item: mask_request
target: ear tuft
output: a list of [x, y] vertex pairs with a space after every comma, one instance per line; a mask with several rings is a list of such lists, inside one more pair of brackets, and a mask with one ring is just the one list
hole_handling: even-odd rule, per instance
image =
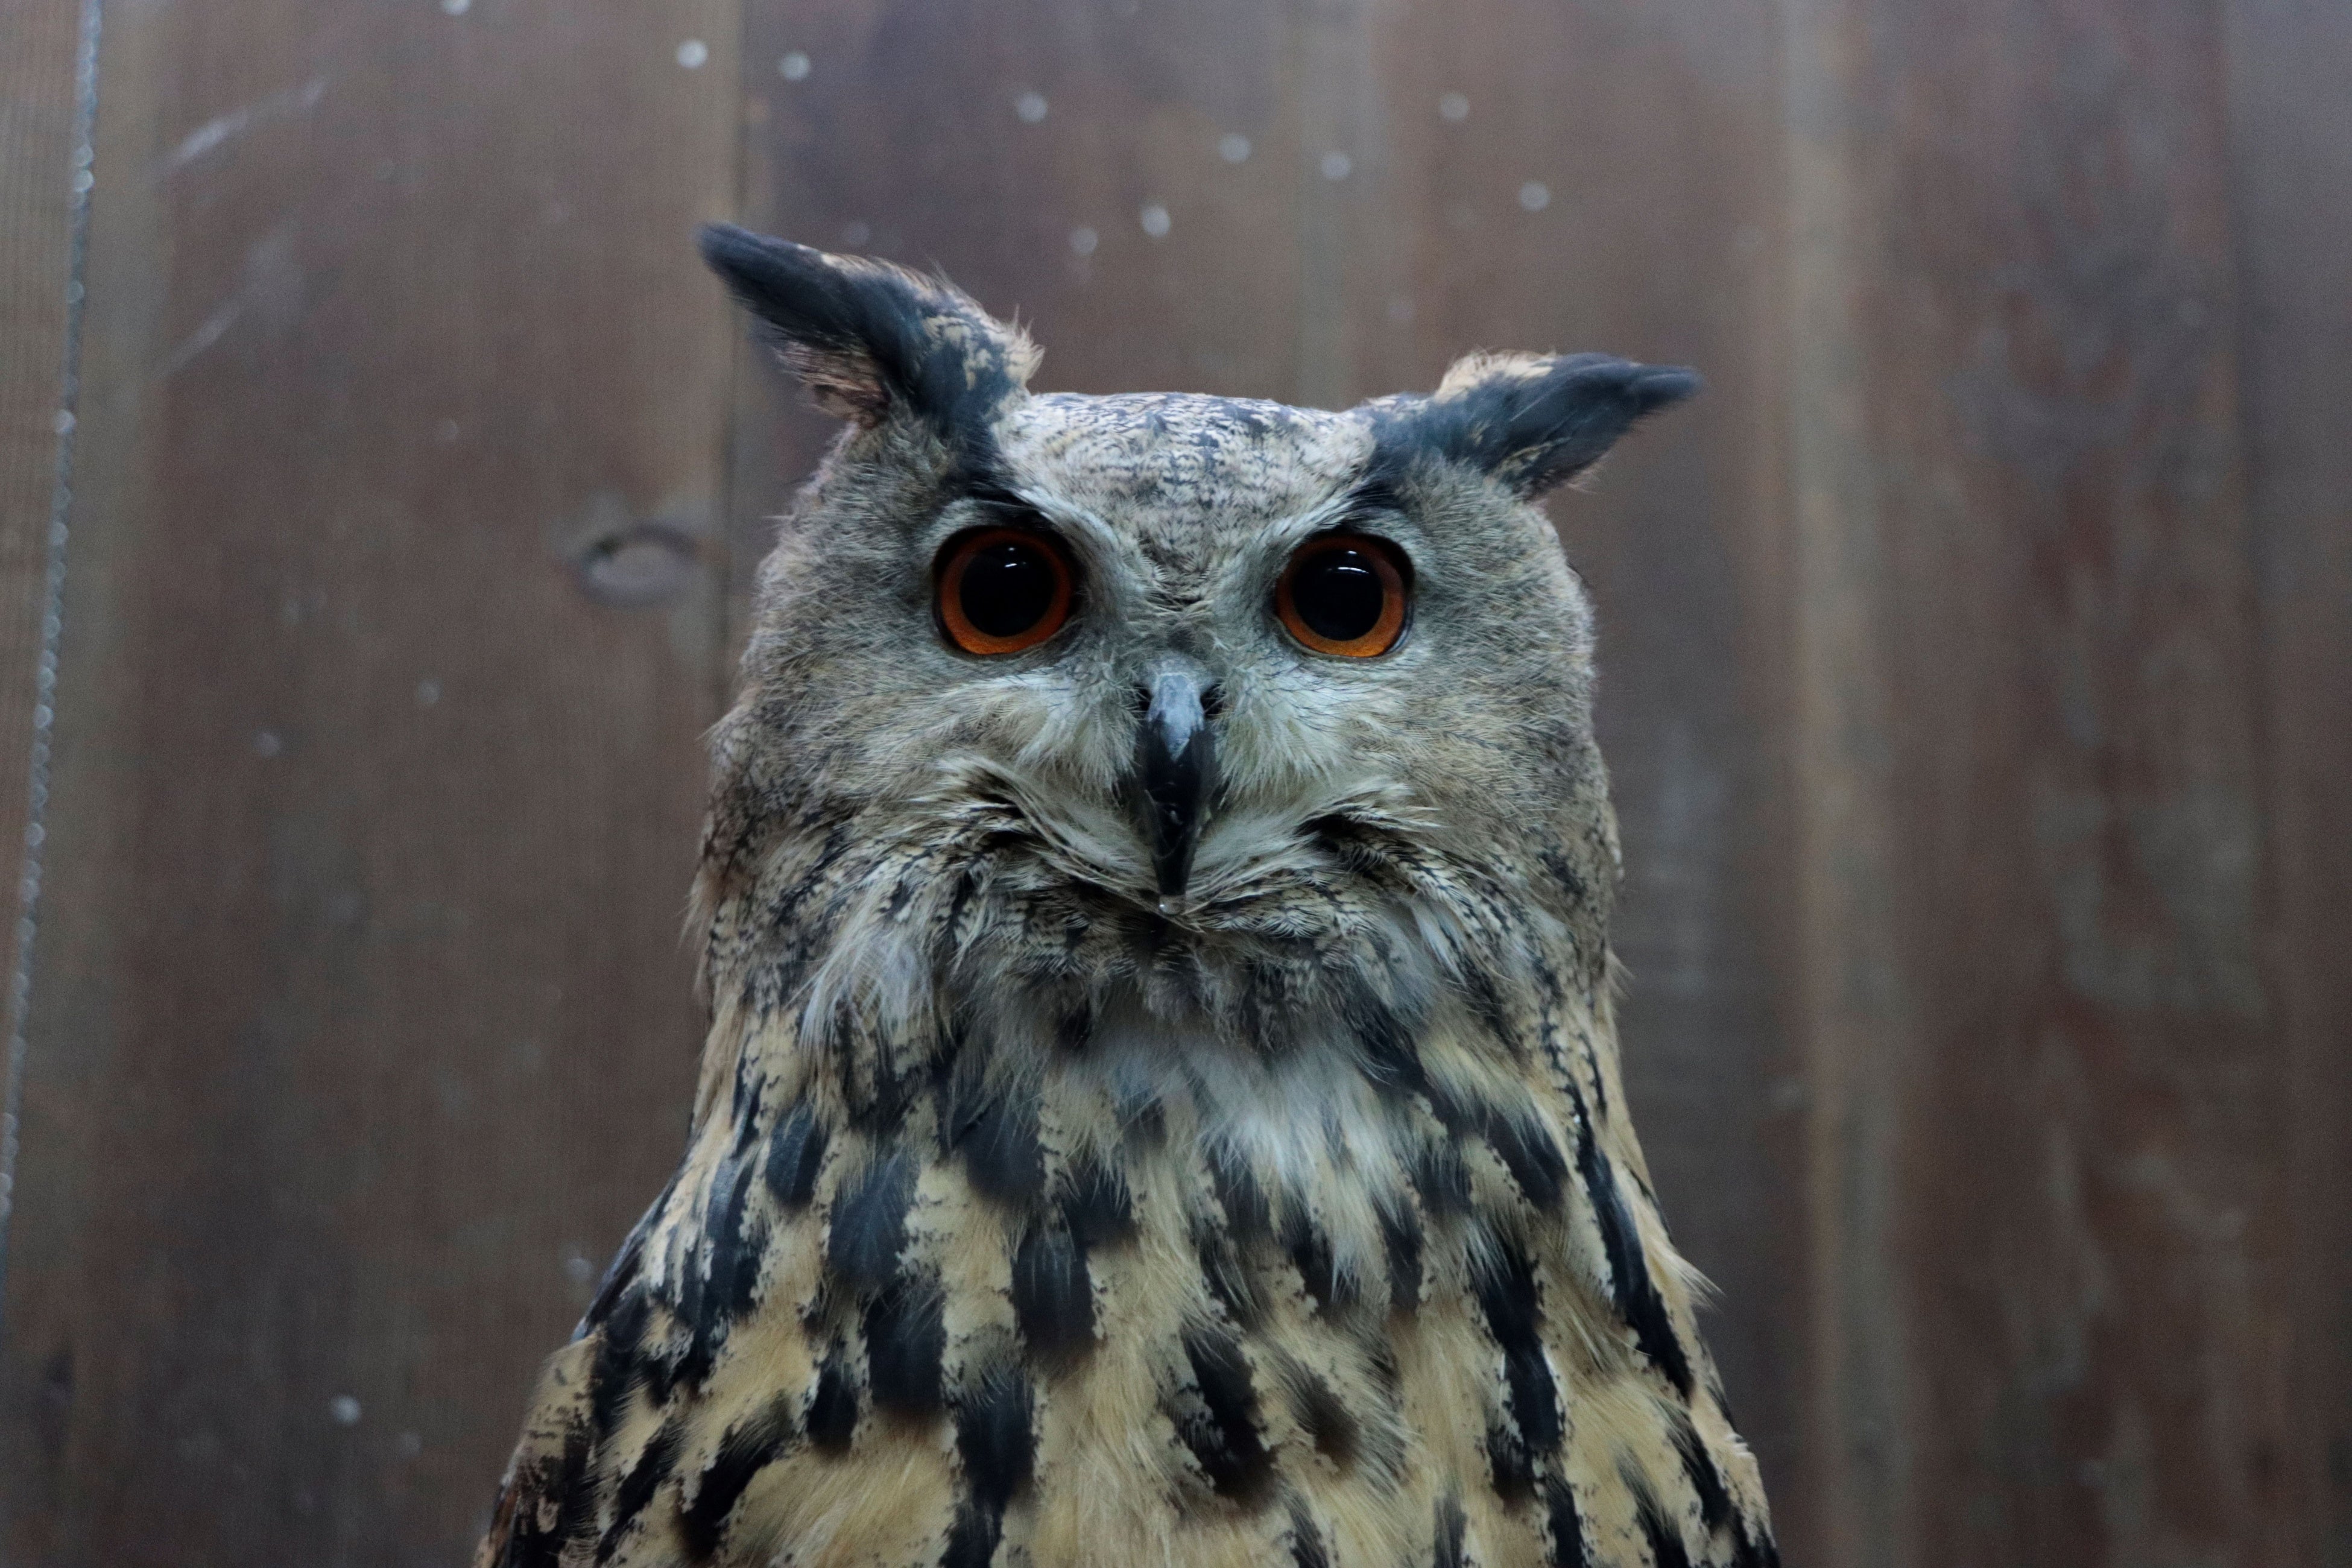
[[700, 254], [740, 301], [755, 315], [785, 364], [804, 382], [820, 408], [869, 427], [899, 412], [922, 418], [950, 437], [982, 426], [1000, 405], [1020, 395], [1040, 355], [1020, 328], [997, 321], [950, 284], [872, 258], [837, 256], [720, 223], [701, 229]]
[[1696, 394], [1702, 383], [1686, 368], [1646, 365], [1596, 353], [1559, 356], [1476, 353], [1455, 362], [1433, 395], [1384, 398], [1370, 405], [1381, 458], [1395, 464], [1424, 455], [1465, 465], [1490, 475], [1523, 498], [1538, 496], [1594, 464], [1638, 419]]

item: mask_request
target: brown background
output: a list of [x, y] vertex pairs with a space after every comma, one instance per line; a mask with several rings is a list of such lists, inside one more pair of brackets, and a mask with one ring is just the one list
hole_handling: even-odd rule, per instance
[[[1554, 509], [1603, 612], [1605, 734], [1627, 832], [1628, 1058], [1642, 1125], [1678, 1237], [1726, 1291], [1712, 1333], [1797, 1565], [2236, 1568], [2352, 1563], [2352, 6], [2308, 0], [0, 0], [0, 887], [13, 885], [36, 766], [45, 769], [27, 1013], [0, 1323], [0, 1560], [13, 1565], [447, 1564], [476, 1532], [535, 1367], [677, 1152], [697, 1037], [677, 934], [703, 780], [698, 734], [719, 711], [764, 527], [827, 434], [755, 358], [688, 246], [694, 222], [727, 215], [809, 241], [933, 263], [1038, 331], [1052, 388], [1180, 387], [1330, 404], [1432, 381], [1469, 346], [1593, 348], [1701, 365], [1712, 387]], [[67, 568], [55, 637], [43, 625], [58, 519]]]

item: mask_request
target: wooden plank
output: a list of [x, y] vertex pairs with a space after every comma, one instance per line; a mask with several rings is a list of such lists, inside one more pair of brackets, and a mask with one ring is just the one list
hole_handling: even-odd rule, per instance
[[[0, 1557], [54, 1564], [456, 1562], [478, 1527], [538, 1359], [562, 1339], [604, 1258], [674, 1162], [698, 1034], [676, 934], [704, 781], [698, 731], [713, 717], [721, 621], [714, 574], [688, 561], [655, 608], [592, 603], [572, 562], [635, 519], [708, 531], [720, 514], [729, 315], [689, 249], [692, 224], [731, 205], [738, 17], [727, 0], [583, 8], [519, 0], [388, 7], [331, 0], [110, 10], [89, 281], [88, 378], [24, 1140], [0, 1373]], [[660, 584], [663, 561], [617, 548], [596, 574], [607, 599]]]
[[[1018, 310], [1047, 351], [1038, 385], [1096, 392], [1169, 387], [1328, 404], [1433, 384], [1452, 356], [1477, 346], [1594, 348], [1701, 364], [1715, 384], [1708, 398], [1630, 444], [1594, 489], [1555, 508], [1603, 612], [1603, 725], [1629, 847], [1622, 934], [1635, 982], [1627, 1014], [1630, 1091], [1676, 1235], [1727, 1293], [1712, 1328], [1734, 1399], [1776, 1485], [1796, 1548], [1811, 1539], [1805, 1506], [1801, 1089], [1780, 980], [1787, 802], [1769, 740], [1779, 719], [1776, 370], [1778, 53], [1770, 27], [1707, 5], [1383, 4], [953, 5], [862, 0], [809, 11], [755, 7], [747, 38], [747, 222], [809, 242], [938, 265], [995, 310]], [[744, 376], [737, 480], [740, 557], [748, 558], [831, 432], [763, 365]], [[875, 106], [920, 103], [920, 117], [876, 113]]]
[[[1790, 0], [1768, 19], [1693, 1], [926, 5], [905, 0], [750, 9], [690, 0], [635, 13], [491, 0], [393, 12], [320, 0], [232, 0], [229, 16], [124, 10], [109, 38], [83, 458], [22, 1183], [0, 1372], [0, 1556], [42, 1563], [450, 1560], [474, 1528], [534, 1361], [562, 1336], [583, 1280], [671, 1163], [696, 1035], [673, 939], [702, 773], [694, 734], [723, 698], [761, 526], [831, 432], [751, 358], [681, 239], [726, 208], [811, 241], [931, 262], [1036, 326], [1053, 387], [1175, 386], [1328, 402], [1418, 384], [1468, 345], [1595, 347], [1699, 363], [1714, 387], [1556, 510], [1603, 611], [1603, 728], [1626, 829], [1630, 1084], [1676, 1236], [1727, 1290], [1712, 1331], [1796, 1562], [2352, 1562], [2352, 1172], [2346, 1138], [2352, 589], [2344, 446], [2347, 23], [2317, 0]], [[621, 523], [655, 516], [727, 540], [697, 565], [608, 562], [605, 599], [675, 581], [654, 610], [589, 602], [564, 563]], [[0, 395], [45, 398], [12, 335]], [[27, 495], [46, 435], [0, 471]], [[12, 224], [0, 256], [13, 268], [44, 242]]]
[[[75, 0], [0, 0], [0, 974], [16, 975], [23, 931], [18, 917], [52, 519], [58, 498], [60, 427], [68, 413], [65, 384], [78, 111], [77, 70], [81, 16]], [[0, 1265], [4, 1265], [15, 1150], [10, 1044], [0, 1040]]]
[[2352, 385], [2352, 119], [2344, 112], [2344, 83], [2352, 78], [2352, 9], [2321, 0], [2232, 0], [2225, 34], [2238, 239], [2242, 416], [2248, 449], [2264, 689], [2262, 756], [2270, 835], [2267, 949], [2287, 1091], [2277, 1135], [2268, 1142], [2286, 1157], [2284, 1234], [2272, 1238], [2289, 1256], [2288, 1443], [2276, 1457], [2293, 1563], [2352, 1565], [2352, 1090], [2344, 1055], [2352, 1023], [2352, 453], [2339, 416]]
[[1723, 1291], [1707, 1330], [1744, 1433], [1759, 1451], [1785, 1551], [1807, 1561], [1816, 1535], [1806, 1429], [1802, 1084], [1781, 981], [1789, 806], [1772, 742], [1788, 704], [1776, 549], [1784, 501], [1778, 464], [1779, 56], [1769, 17], [1702, 4], [1559, 5], [1530, 3], [1379, 7], [1378, 140], [1363, 162], [1383, 194], [1349, 243], [1392, 253], [1349, 279], [1357, 395], [1432, 384], [1450, 358], [1474, 346], [1593, 349], [1701, 368], [1707, 393], [1627, 442], [1595, 479], [1551, 501], [1570, 560], [1590, 584], [1600, 613], [1601, 726], [1626, 859], [1613, 939], [1632, 974], [1622, 1015], [1628, 1095], [1675, 1239]]
[[1884, 908], [1892, 833], [1884, 775], [1892, 716], [1880, 647], [1877, 535], [1882, 526], [1867, 428], [1873, 388], [1859, 375], [1867, 350], [1863, 284], [1874, 262], [1866, 209], [1884, 194], [1863, 184], [1869, 100], [1858, 8], [1834, 0], [1802, 0], [1789, 8], [1787, 112], [1790, 174], [1789, 365], [1792, 648], [1797, 694], [1789, 744], [1800, 813], [1792, 910], [1801, 937], [1793, 967], [1808, 1061], [1814, 1287], [1810, 1307], [1818, 1383], [1813, 1411], [1825, 1531], [1822, 1561], [1842, 1565], [1903, 1559], [1897, 1522], [1903, 1470], [1886, 1461], [1907, 1434], [1899, 1415], [1905, 1388], [1900, 1313], [1888, 1296], [1883, 1174], [1889, 1163], [1890, 1068], [1909, 1047]]
[[2263, 887], [2293, 855], [2265, 794], [2260, 737], [2266, 679], [2238, 395], [2236, 247], [2220, 13], [2209, 5], [1861, 0], [1798, 7], [1790, 107], [1801, 270], [1796, 444], [1821, 456], [1801, 489], [1800, 612], [1807, 679], [1828, 695], [1802, 710], [1809, 815], [1808, 1014], [1836, 1111], [1822, 1124], [1817, 1212], [1831, 1237], [1820, 1313], [1835, 1358], [1824, 1391], [1841, 1563], [2272, 1563], [2294, 1560], [2282, 1461], [2290, 1453], [2285, 1052], [2264, 952]]
[[1786, 416], [1789, 706], [1784, 744], [1792, 805], [1787, 967], [1796, 1028], [1802, 1040], [1806, 1121], [1808, 1451], [1814, 1462], [1803, 1503], [1812, 1515], [1814, 1560], [1842, 1568], [1903, 1561], [1908, 1354], [1890, 1266], [1888, 1174], [1895, 1154], [1896, 1070], [1914, 1050], [1889, 913], [1896, 828], [1886, 775], [1897, 719], [1886, 669], [1880, 484], [1869, 427], [1876, 388], [1862, 374], [1872, 343], [1864, 310], [1877, 260], [1869, 219], [1885, 192], [1866, 183], [1870, 102], [1859, 7], [1843, 0], [1798, 0], [1784, 11], [1787, 191], [1782, 408]]

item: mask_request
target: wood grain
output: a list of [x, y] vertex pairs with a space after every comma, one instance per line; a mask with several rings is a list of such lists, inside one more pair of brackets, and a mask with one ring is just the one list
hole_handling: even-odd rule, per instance
[[[17, 899], [26, 842], [29, 772], [52, 519], [56, 505], [68, 329], [80, 7], [75, 0], [0, 0], [0, 973], [16, 974], [21, 937]], [[8, 1194], [7, 1139], [0, 1133], [0, 1259], [4, 1259]], [[0, 1041], [0, 1079], [5, 1079], [6, 1045]]]
[[1821, 1414], [1837, 1462], [1835, 1562], [2267, 1563], [2294, 1560], [2284, 1457], [2295, 1451], [2284, 1129], [2293, 1117], [2279, 995], [2264, 964], [2263, 887], [2287, 856], [2264, 798], [2264, 670], [2240, 377], [2240, 312], [2225, 68], [2211, 6], [2092, 4], [1862, 4], [1806, 8], [1819, 91], [1791, 108], [1820, 177], [1797, 215], [1827, 272], [1796, 296], [1831, 329], [1797, 403], [1822, 457], [1804, 511], [1821, 521], [1798, 562], [1810, 679], [1825, 691], [1799, 743], [1829, 761], [1807, 784], [1822, 823], [1808, 839], [1810, 1010], [1836, 1115], [1822, 1127], [1816, 1223], [1831, 1238], [1817, 1327], [1834, 1357]]
[[2352, 1564], [2352, 1085], [2345, 1051], [2352, 1027], [2352, 450], [2336, 413], [2352, 398], [2352, 137], [2344, 114], [2342, 85], [2352, 69], [2352, 10], [2306, 0], [2242, 0], [2225, 8], [2233, 209], [2237, 216], [2241, 418], [2245, 438], [2262, 676], [2261, 741], [2270, 876], [2263, 901], [2264, 956], [2285, 1089], [2278, 1128], [2250, 1158], [2284, 1163], [2269, 1244], [2285, 1253], [2275, 1310], [2287, 1319], [2286, 1443], [2266, 1460], [2278, 1468], [2283, 1562]]
[[[677, 939], [720, 654], [718, 581], [700, 570], [662, 607], [623, 612], [583, 596], [572, 561], [615, 524], [657, 517], [708, 534], [719, 514], [730, 320], [689, 249], [693, 223], [729, 209], [736, 106], [732, 13], [702, 1], [584, 12], [523, 0], [407, 7], [241, 0], [217, 6], [120, 8], [108, 26], [89, 288], [87, 377], [45, 905], [1, 1373], [0, 1556], [50, 1564], [451, 1562], [470, 1546], [540, 1358], [562, 1339], [597, 1268], [674, 1160], [698, 1036]], [[708, 39], [702, 68], [679, 64], [685, 39]]]
[[[930, 265], [1034, 328], [1053, 389], [1181, 388], [1326, 404], [1428, 384], [1468, 347], [1596, 348], [1699, 366], [1711, 386], [1553, 510], [1601, 611], [1602, 727], [1625, 831], [1628, 1084], [1675, 1235], [1726, 1291], [1709, 1331], [1768, 1478], [1788, 1561], [1824, 1565], [2352, 1565], [2352, 19], [2324, 0], [1054, 0], [603, 1], [220, 0], [110, 14], [89, 279], [87, 371], [24, 1153], [0, 1340], [0, 1559], [51, 1564], [450, 1562], [478, 1522], [533, 1370], [675, 1157], [697, 1033], [676, 938], [703, 775], [697, 734], [730, 692], [753, 564], [831, 430], [750, 349], [686, 244], [701, 216]], [[16, 845], [58, 329], [70, 16], [52, 0], [7, 0], [0, 237], [0, 859]]]

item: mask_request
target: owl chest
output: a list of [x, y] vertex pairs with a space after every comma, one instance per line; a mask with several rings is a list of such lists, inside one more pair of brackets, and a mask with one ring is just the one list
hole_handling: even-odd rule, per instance
[[614, 1562], [924, 1565], [1115, 1563], [1135, 1555], [1167, 1564], [1550, 1563], [1579, 1495], [1564, 1432], [1594, 1363], [1579, 1343], [1580, 1293], [1481, 1212], [1478, 1175], [1423, 1190], [1362, 1175], [1387, 1168], [1365, 1151], [1355, 1183], [1193, 1153], [1045, 1150], [1034, 1187], [1001, 1179], [1019, 1151], [917, 1159], [902, 1147], [848, 1148], [779, 1124], [751, 1176], [722, 1164], [683, 1192], [646, 1242], [645, 1273], [602, 1327], [609, 1364], [632, 1389], [607, 1440], [601, 1529]]

